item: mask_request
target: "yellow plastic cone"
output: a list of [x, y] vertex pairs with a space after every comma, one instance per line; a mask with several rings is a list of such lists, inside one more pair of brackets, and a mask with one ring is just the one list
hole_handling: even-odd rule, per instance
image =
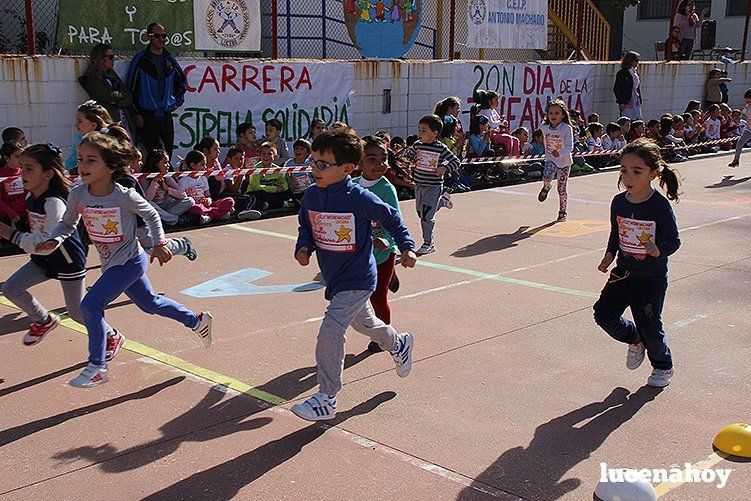
[[713, 445], [721, 451], [727, 454], [740, 457], [751, 458], [751, 425], [744, 423], [735, 423], [726, 426], [720, 430], [713, 441]]

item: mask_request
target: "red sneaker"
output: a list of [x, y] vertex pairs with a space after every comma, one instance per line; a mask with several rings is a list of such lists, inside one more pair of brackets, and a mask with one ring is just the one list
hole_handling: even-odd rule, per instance
[[106, 354], [105, 359], [108, 362], [115, 358], [115, 357], [126, 340], [125, 336], [121, 334], [115, 329], [113, 329], [114, 333], [113, 335], [107, 338], [106, 350]]
[[23, 344], [26, 346], [32, 346], [41, 342], [47, 334], [59, 326], [60, 318], [56, 315], [50, 312], [50, 318], [46, 324], [32, 323], [29, 330], [23, 339]]

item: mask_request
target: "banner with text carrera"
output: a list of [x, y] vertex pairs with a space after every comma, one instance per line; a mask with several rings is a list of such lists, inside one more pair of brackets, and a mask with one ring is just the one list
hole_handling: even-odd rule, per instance
[[467, 0], [467, 19], [468, 29], [467, 46], [480, 48], [527, 49], [547, 49], [548, 41], [547, 33], [548, 27], [548, 0]]
[[[563, 99], [569, 109], [577, 110], [585, 117], [594, 111], [595, 77], [595, 65], [590, 63], [536, 64], [530, 63], [502, 63], [456, 62], [451, 64], [452, 95], [459, 96], [464, 110], [468, 110], [471, 104], [474, 90], [487, 90], [496, 91], [500, 95], [498, 109], [499, 113], [506, 116], [512, 129], [522, 126], [532, 130], [538, 127], [545, 115], [545, 107], [550, 100], [557, 98]], [[465, 130], [469, 130], [469, 115], [463, 113], [461, 117]]]
[[187, 78], [187, 90], [184, 106], [174, 112], [175, 122], [175, 143], [178, 148], [191, 148], [206, 135], [213, 135], [223, 146], [235, 142], [237, 125], [244, 122], [254, 123], [259, 138], [264, 135], [264, 122], [274, 118], [281, 120], [284, 125], [281, 136], [289, 141], [309, 136], [311, 122], [319, 117], [329, 125], [336, 121], [350, 122], [353, 111], [354, 79], [354, 63], [348, 62], [280, 63], [274, 62], [262, 63], [230, 60], [216, 61], [179, 59]]
[[173, 52], [195, 50], [194, 35], [193, 1], [152, 0], [59, 0], [58, 41], [63, 48], [76, 50], [89, 49], [99, 43], [107, 43], [117, 50], [141, 51], [148, 43], [146, 28], [151, 22], [163, 23], [168, 34], [167, 41], [167, 49]]

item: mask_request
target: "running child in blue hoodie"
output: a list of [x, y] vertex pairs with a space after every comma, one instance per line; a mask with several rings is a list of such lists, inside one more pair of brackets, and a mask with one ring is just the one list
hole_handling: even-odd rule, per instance
[[367, 300], [376, 289], [377, 277], [376, 263], [373, 253], [372, 222], [376, 221], [391, 234], [400, 251], [402, 266], [414, 267], [416, 260], [413, 241], [397, 209], [386, 204], [375, 195], [353, 182], [350, 175], [363, 156], [363, 143], [351, 127], [322, 132], [312, 143], [312, 162], [315, 184], [306, 190], [301, 203], [295, 258], [303, 266], [308, 266], [311, 253], [316, 252], [318, 263], [326, 285], [325, 298], [330, 301], [317, 338], [316, 357], [319, 391], [302, 403], [294, 405], [291, 410], [306, 421], [332, 420], [336, 414], [336, 395], [342, 386], [346, 329], [350, 325], [376, 342], [393, 356], [398, 377], [407, 377], [411, 371], [413, 338], [409, 332], [399, 334], [391, 325], [387, 325], [375, 316]]

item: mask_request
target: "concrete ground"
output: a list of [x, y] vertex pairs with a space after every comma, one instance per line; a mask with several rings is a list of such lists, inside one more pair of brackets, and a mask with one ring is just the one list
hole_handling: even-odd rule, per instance
[[[608, 239], [608, 204], [616, 192], [616, 171], [571, 179], [569, 221], [552, 225], [558, 206], [554, 190], [545, 205], [536, 202], [538, 183], [455, 195], [455, 208], [438, 213], [436, 253], [425, 257], [414, 270], [398, 269], [402, 289], [392, 297], [395, 327], [415, 334], [414, 368], [408, 379], [397, 378], [389, 355], [366, 353], [367, 338], [350, 331], [339, 413], [331, 426], [302, 422], [288, 408], [315, 391], [314, 341], [326, 303], [315, 282], [316, 264], [302, 269], [292, 258], [297, 219], [288, 217], [187, 232], [201, 255], [193, 264], [178, 256], [165, 267], [152, 266], [149, 275], [156, 289], [196, 309], [210, 309], [214, 316], [214, 346], [207, 350], [191, 332], [169, 320], [145, 315], [122, 296], [107, 310], [107, 319], [130, 340], [110, 367], [110, 383], [90, 390], [73, 389], [65, 383], [82, 369], [87, 347], [82, 327], [69, 322], [34, 348], [20, 344], [29, 321], [0, 297], [0, 452], [0, 499], [425, 499], [590, 499], [604, 463], [611, 468], [668, 468], [688, 464], [733, 469], [725, 488], [710, 484], [655, 485], [665, 500], [749, 499], [751, 472], [748, 462], [725, 460], [713, 453], [712, 438], [725, 424], [751, 421], [749, 363], [751, 356], [751, 249], [751, 165], [728, 170], [726, 156], [677, 165], [684, 178], [682, 202], [674, 205], [683, 245], [672, 258], [664, 321], [676, 363], [676, 377], [663, 391], [647, 388], [648, 364], [633, 372], [625, 368], [626, 347], [612, 340], [593, 323], [592, 308], [606, 277], [596, 270]], [[64, 308], [58, 283], [49, 282], [33, 290], [47, 307]], [[0, 258], [0, 276], [7, 277], [28, 259], [23, 256]], [[401, 205], [411, 231], [420, 234], [412, 200]], [[95, 268], [87, 276], [91, 284], [100, 274]]]

